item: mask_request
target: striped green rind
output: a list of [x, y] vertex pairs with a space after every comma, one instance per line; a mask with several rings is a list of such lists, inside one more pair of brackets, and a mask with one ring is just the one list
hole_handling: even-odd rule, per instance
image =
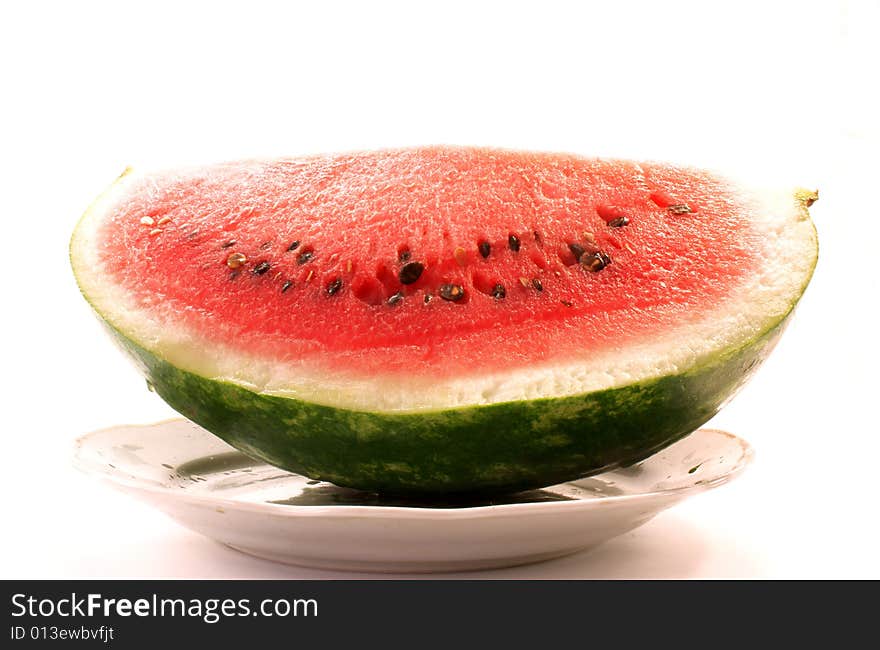
[[788, 316], [746, 346], [725, 352], [682, 373], [582, 395], [495, 404], [413, 413], [383, 413], [342, 409], [253, 392], [235, 384], [205, 378], [175, 367], [107, 325], [121, 346], [134, 357], [157, 393], [173, 408], [247, 454], [285, 469], [343, 486], [385, 492], [436, 494], [513, 491], [545, 486], [640, 460], [691, 432], [710, 419], [767, 356], [784, 328]]

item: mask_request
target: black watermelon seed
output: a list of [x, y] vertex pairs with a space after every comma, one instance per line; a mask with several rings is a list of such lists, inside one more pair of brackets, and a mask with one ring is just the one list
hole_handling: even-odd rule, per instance
[[589, 254], [581, 258], [580, 262], [583, 267], [592, 272], [599, 272], [611, 263], [611, 258], [605, 253], [599, 250], [598, 252]]
[[266, 261], [262, 261], [253, 268], [253, 273], [257, 275], [262, 275], [268, 272], [271, 267], [270, 263]]
[[416, 282], [420, 277], [424, 269], [424, 265], [419, 262], [409, 262], [402, 267], [399, 273], [399, 279], [402, 284], [407, 285]]
[[505, 287], [501, 284], [496, 284], [493, 288], [491, 294], [493, 298], [498, 299], [504, 299], [506, 296], [506, 291]]
[[303, 265], [310, 261], [314, 256], [314, 251], [304, 251], [298, 256], [297, 261], [298, 265]]
[[402, 301], [405, 295], [401, 292], [397, 292], [388, 298], [387, 303], [388, 305], [392, 306]]
[[400, 251], [398, 255], [398, 261], [402, 263], [409, 261], [411, 258], [411, 252], [407, 249], [403, 249], [405, 250]]
[[292, 285], [292, 283], [290, 280], [286, 280], [283, 284], [281, 288], [281, 292], [283, 293], [287, 291]]
[[487, 258], [490, 254], [491, 250], [491, 244], [487, 241], [483, 241], [478, 244], [478, 249], [480, 253], [483, 258]]
[[293, 251], [297, 249], [300, 245], [300, 240], [295, 240], [297, 241], [294, 241], [288, 246], [287, 251]]
[[676, 204], [668, 206], [667, 208], [670, 213], [676, 215], [686, 214], [692, 212], [691, 208], [686, 204]]
[[228, 240], [221, 245], [221, 249], [224, 249], [229, 248], [233, 246], [237, 243], [236, 240]]
[[573, 305], [573, 303], [571, 301], [567, 300], [560, 300], [561, 304], [567, 307], [571, 308]]
[[583, 256], [585, 252], [584, 247], [576, 243], [571, 243], [568, 245], [571, 252], [574, 256], [577, 261], [580, 261]]
[[341, 279], [337, 278], [328, 283], [326, 287], [326, 292], [329, 297], [337, 293], [342, 289], [343, 283]]
[[426, 294], [424, 297], [424, 303], [427, 304], [432, 300], [432, 295], [430, 294]]
[[439, 287], [439, 294], [442, 299], [455, 302], [461, 300], [464, 296], [464, 290], [461, 285], [451, 284], [444, 284]]
[[608, 222], [608, 227], [619, 228], [626, 226], [629, 222], [629, 220], [626, 216], [622, 216], [614, 219]]
[[533, 278], [531, 281], [532, 286], [538, 291], [543, 291], [543, 286], [541, 282], [538, 278]]
[[520, 251], [521, 244], [519, 239], [515, 234], [510, 234], [508, 238], [508, 244], [511, 251], [516, 252]]

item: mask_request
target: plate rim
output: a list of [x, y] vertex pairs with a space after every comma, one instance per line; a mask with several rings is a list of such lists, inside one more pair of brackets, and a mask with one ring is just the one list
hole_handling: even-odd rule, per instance
[[[700, 427], [687, 435], [693, 435], [701, 431], [721, 434], [739, 445], [742, 455], [721, 475], [711, 480], [673, 488], [618, 495], [611, 495], [593, 499], [497, 504], [478, 506], [436, 508], [416, 506], [386, 506], [349, 504], [312, 506], [241, 501], [225, 497], [171, 490], [166, 486], [136, 477], [108, 464], [99, 465], [92, 459], [83, 458], [82, 451], [90, 438], [121, 429], [148, 428], [177, 423], [191, 423], [209, 435], [214, 435], [184, 417], [169, 417], [155, 422], [111, 425], [76, 436], [71, 462], [76, 469], [88, 476], [110, 484], [115, 488], [161, 496], [174, 495], [174, 500], [183, 500], [208, 507], [251, 512], [258, 514], [290, 517], [375, 518], [387, 516], [397, 519], [434, 520], [438, 519], [453, 520], [513, 516], [570, 510], [578, 511], [642, 500], [668, 499], [674, 501], [724, 485], [739, 477], [754, 460], [755, 450], [748, 441], [730, 432], [712, 427]], [[230, 445], [231, 451], [239, 451]], [[581, 480], [577, 478], [565, 483]]]

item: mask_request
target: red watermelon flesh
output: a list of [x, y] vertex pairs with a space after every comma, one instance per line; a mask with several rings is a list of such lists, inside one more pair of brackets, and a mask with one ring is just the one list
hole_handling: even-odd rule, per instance
[[440, 378], [501, 371], [535, 364], [590, 358], [591, 352], [649, 340], [653, 335], [705, 317], [762, 265], [765, 236], [755, 228], [757, 206], [732, 183], [706, 172], [665, 165], [467, 148], [432, 147], [397, 151], [227, 164], [134, 178], [98, 229], [98, 256], [106, 280], [122, 288], [137, 307], [155, 312], [207, 340], [256, 356], [363, 376], [399, 373]]

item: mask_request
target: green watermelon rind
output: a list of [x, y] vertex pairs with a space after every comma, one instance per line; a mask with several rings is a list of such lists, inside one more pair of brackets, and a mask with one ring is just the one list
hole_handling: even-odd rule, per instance
[[173, 366], [104, 322], [121, 347], [135, 359], [155, 391], [174, 409], [245, 453], [279, 467], [334, 484], [379, 492], [439, 494], [512, 491], [536, 488], [634, 463], [688, 434], [710, 419], [750, 376], [771, 351], [790, 317], [791, 311], [779, 323], [740, 348], [728, 350], [681, 373], [581, 395], [492, 404], [414, 413], [389, 413], [349, 410], [254, 392], [235, 384], [206, 378]]
[[[811, 259], [798, 289], [789, 295], [788, 308], [767, 321], [750, 339], [710, 353], [674, 372], [580, 394], [405, 412], [360, 410], [258, 392], [230, 381], [206, 377], [175, 365], [129, 336], [105, 319], [85, 290], [83, 294], [122, 349], [133, 358], [155, 391], [174, 409], [248, 455], [293, 472], [348, 487], [381, 492], [416, 494], [488, 493], [532, 489], [638, 462], [691, 432], [713, 417], [759, 367], [780, 337], [812, 275], [818, 256], [818, 242], [810, 222]], [[806, 208], [817, 196], [801, 191], [794, 194], [804, 221], [810, 219]], [[71, 239], [71, 263], [78, 268]]]

